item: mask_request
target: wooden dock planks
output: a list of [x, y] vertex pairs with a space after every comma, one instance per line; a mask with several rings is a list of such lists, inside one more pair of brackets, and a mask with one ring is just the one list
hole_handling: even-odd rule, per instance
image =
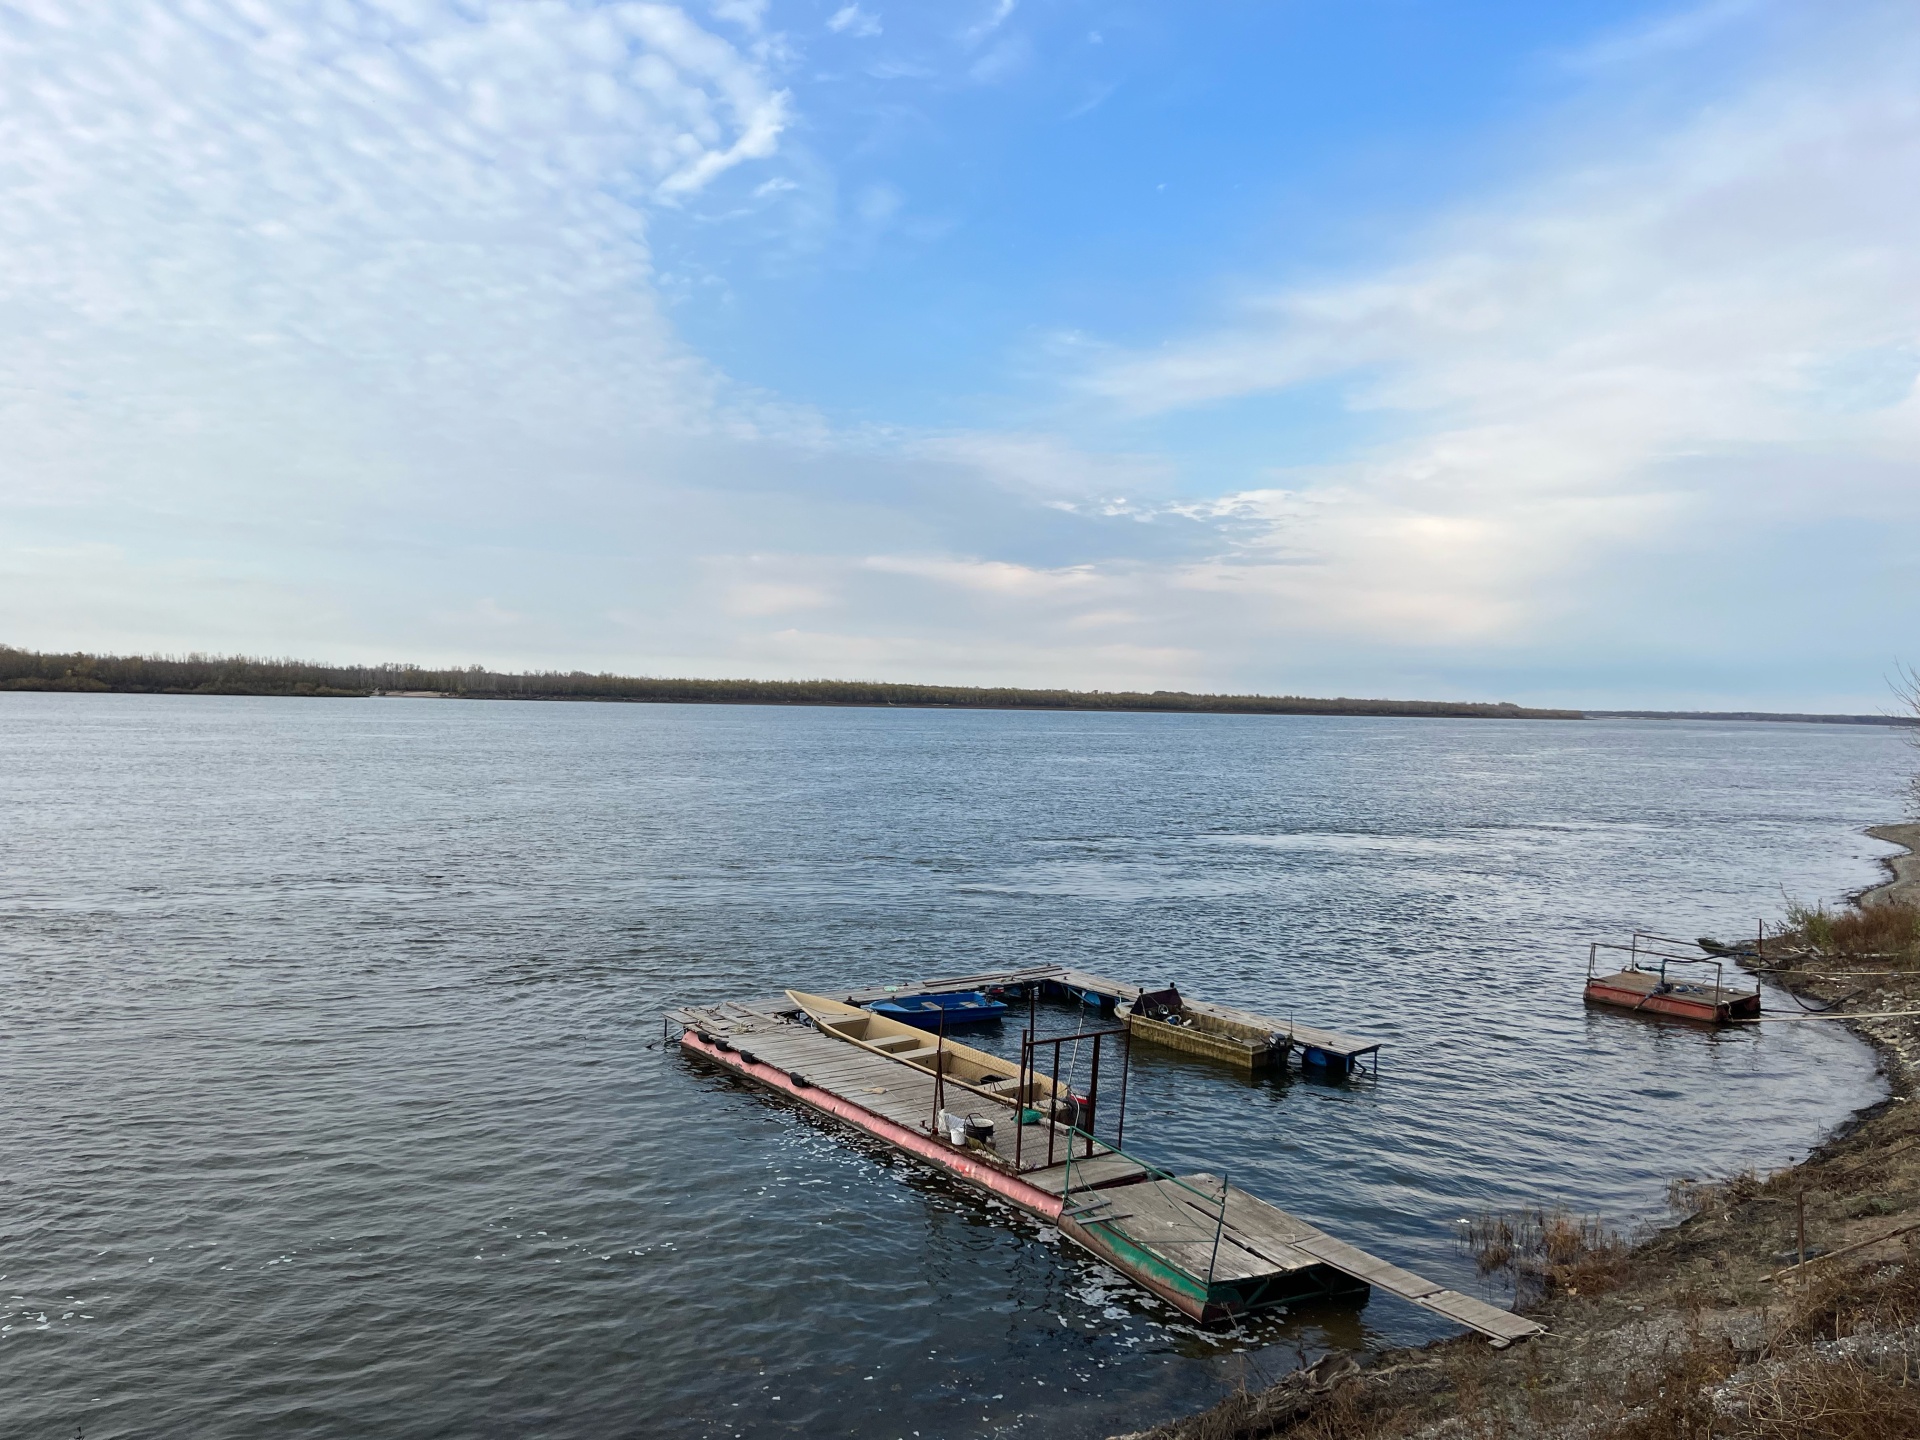
[[[674, 1017], [696, 1033], [723, 1034], [736, 1053], [772, 1065], [839, 1099], [915, 1132], [932, 1132], [939, 1093], [933, 1076], [896, 1058], [877, 1054], [808, 1026], [762, 1012], [740, 1015], [715, 1009], [677, 1010]], [[1095, 1141], [1089, 1158], [1086, 1138], [1073, 1139], [1066, 1128], [1047, 1120], [1028, 1124], [1018, 1147], [1021, 1180], [1051, 1195], [1059, 1195], [1069, 1171], [1066, 1160], [1069, 1143], [1073, 1143], [1072, 1184], [1081, 1185], [1088, 1165], [1098, 1166], [1111, 1157], [1110, 1148]], [[995, 1121], [995, 1137], [988, 1149], [1011, 1174], [1015, 1165], [1014, 1114], [1012, 1107], [985, 1099], [957, 1084], [946, 1086], [947, 1108], [957, 1113], [975, 1113]], [[1048, 1129], [1053, 1130], [1053, 1163], [1048, 1162]], [[1137, 1162], [1123, 1161], [1126, 1171], [1139, 1173]]]
[[[1022, 1177], [1028, 1183], [1055, 1194], [1064, 1194], [1070, 1187], [1077, 1195], [1083, 1191], [1097, 1191], [1107, 1186], [1129, 1184], [1147, 1177], [1150, 1173], [1140, 1162], [1124, 1155], [1112, 1153], [1102, 1147], [1092, 1158], [1081, 1158], [1079, 1149], [1070, 1165], [1065, 1162], [1023, 1170]], [[1044, 1136], [1038, 1146], [1043, 1157], [1045, 1145]]]
[[1185, 1187], [1199, 1176], [1141, 1182], [1100, 1194], [1110, 1207], [1107, 1213], [1091, 1212], [1082, 1219], [1083, 1224], [1104, 1226], [1198, 1280], [1227, 1282], [1260, 1278], [1282, 1271], [1303, 1269], [1317, 1262], [1305, 1257], [1274, 1259], [1245, 1244], [1240, 1230], [1230, 1222], [1221, 1227], [1217, 1210], [1209, 1213]]
[[[726, 1041], [734, 1054], [783, 1072], [774, 1078], [794, 1097], [827, 1109], [809, 1091], [831, 1098], [841, 1119], [849, 1106], [880, 1119], [910, 1152], [1041, 1214], [1059, 1216], [1062, 1230], [1086, 1244], [1085, 1231], [1107, 1231], [1204, 1285], [1262, 1282], [1324, 1266], [1480, 1332], [1500, 1346], [1544, 1331], [1537, 1323], [1446, 1288], [1347, 1243], [1237, 1187], [1222, 1190], [1220, 1179], [1204, 1173], [1174, 1178], [1099, 1144], [1090, 1157], [1064, 1161], [1069, 1132], [1049, 1121], [1025, 1127], [1019, 1173], [1013, 1167], [1013, 1111], [954, 1086], [949, 1106], [992, 1114], [997, 1126], [990, 1169], [979, 1152], [929, 1143], [937, 1093], [933, 1075], [791, 1020], [784, 997], [779, 1001], [682, 1008], [670, 1014], [689, 1033]], [[1166, 1286], [1132, 1270], [1112, 1246], [1089, 1245], [1095, 1254], [1169, 1299]], [[1046, 1164], [1047, 1129], [1055, 1130], [1056, 1163]], [[767, 1085], [765, 1076], [738, 1065], [736, 1071]], [[727, 1064], [725, 1051], [710, 1056]]]

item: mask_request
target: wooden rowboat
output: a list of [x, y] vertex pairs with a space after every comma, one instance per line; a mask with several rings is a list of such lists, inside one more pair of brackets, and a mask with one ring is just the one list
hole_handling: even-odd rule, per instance
[[933, 1074], [941, 1074], [946, 1082], [1011, 1108], [1017, 1105], [1048, 1111], [1051, 1118], [1068, 1123], [1079, 1111], [1067, 1087], [1042, 1074], [1033, 1075], [1023, 1088], [1019, 1063], [931, 1034], [925, 1030], [857, 1006], [789, 989], [786, 996], [812, 1019], [819, 1032]]

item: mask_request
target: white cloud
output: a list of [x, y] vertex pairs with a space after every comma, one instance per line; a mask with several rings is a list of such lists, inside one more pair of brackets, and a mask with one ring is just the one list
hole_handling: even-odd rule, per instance
[[848, 4], [833, 13], [827, 21], [827, 28], [834, 33], [843, 33], [853, 38], [871, 38], [882, 34], [882, 26], [878, 16], [864, 11], [856, 4]]
[[1032, 45], [1025, 35], [1016, 34], [1008, 36], [992, 45], [973, 62], [968, 71], [969, 78], [979, 84], [994, 84], [1010, 79], [1025, 70], [1033, 59]]
[[1649, 18], [1615, 32], [1577, 50], [1569, 59], [1573, 68], [1590, 69], [1633, 64], [1697, 47], [1764, 9], [1769, 0], [1705, 0], [1701, 3]]
[[769, 0], [711, 0], [710, 8], [715, 17], [734, 24], [751, 34], [758, 34], [763, 26]]
[[1012, 15], [1016, 8], [1017, 0], [990, 0], [987, 8], [977, 21], [962, 32], [962, 42], [970, 46], [977, 45], [998, 30]]
[[411, 463], [405, 453], [444, 429], [548, 428], [562, 452], [595, 432], [706, 429], [720, 423], [718, 378], [680, 345], [653, 303], [646, 213], [775, 145], [788, 103], [753, 62], [670, 6], [632, 3], [585, 11], [552, 4], [259, 7], [236, 3], [13, 8], [0, 25], [0, 416], [13, 440], [11, 486], [69, 500], [91, 486], [124, 487], [144, 475], [161, 489], [258, 488], [263, 470], [294, 481], [346, 469], [375, 493]]
[[932, 556], [873, 556], [863, 561], [866, 570], [909, 577], [992, 596], [1033, 598], [1058, 596], [1086, 590], [1098, 580], [1093, 565], [1082, 565], [1045, 569], [1002, 561]]
[[1777, 553], [1793, 526], [1853, 513], [1909, 526], [1920, 516], [1920, 245], [1920, 105], [1913, 99], [1920, 35], [1907, 10], [1874, 9], [1866, 22], [1795, 49], [1738, 93], [1718, 97], [1669, 133], [1567, 153], [1563, 171], [1462, 210], [1425, 231], [1410, 258], [1366, 274], [1246, 296], [1233, 323], [1195, 338], [1093, 365], [1087, 390], [1137, 414], [1204, 408], [1333, 378], [1397, 437], [1350, 461], [1276, 479], [1284, 489], [1224, 497], [1214, 515], [1244, 522], [1237, 548], [1189, 575], [1189, 582], [1271, 596], [1301, 628], [1351, 626], [1429, 641], [1537, 639], [1610, 609], [1614, 621], [1646, 625], [1651, 592], [1613, 594], [1614, 579], [1651, 554], [1719, 556], [1735, 534]]

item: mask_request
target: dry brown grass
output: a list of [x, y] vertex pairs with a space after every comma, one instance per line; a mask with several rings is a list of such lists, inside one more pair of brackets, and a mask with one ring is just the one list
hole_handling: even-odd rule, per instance
[[1920, 1237], [1909, 1234], [1901, 1262], [1815, 1267], [1805, 1290], [1794, 1288], [1791, 1277], [1780, 1282], [1787, 1288], [1776, 1334], [1775, 1345], [1841, 1339], [1861, 1334], [1899, 1330], [1920, 1323]]
[[1598, 1294], [1619, 1284], [1629, 1273], [1630, 1242], [1596, 1216], [1578, 1216], [1562, 1207], [1509, 1210], [1483, 1210], [1470, 1221], [1464, 1239], [1482, 1275], [1506, 1274], [1516, 1291], [1516, 1301], [1554, 1294]]
[[1863, 907], [1850, 905], [1838, 911], [1829, 911], [1823, 904], [1810, 907], [1795, 902], [1788, 905], [1786, 935], [1797, 938], [1821, 956], [1867, 962], [1879, 961], [1893, 968], [1910, 968], [1920, 965], [1920, 908], [1906, 903], [1884, 902]]
[[1696, 1215], [1715, 1210], [1730, 1211], [1768, 1190], [1769, 1183], [1750, 1167], [1724, 1177], [1701, 1179], [1682, 1177], [1668, 1183], [1666, 1195], [1669, 1207], [1680, 1215]]
[[1804, 1351], [1739, 1392], [1744, 1412], [1730, 1418], [1723, 1433], [1739, 1440], [1911, 1440], [1920, 1434], [1920, 1387], [1848, 1359], [1831, 1359]]
[[[1902, 1261], [1829, 1268], [1804, 1289], [1786, 1293], [1769, 1349], [1775, 1357], [1730, 1391], [1732, 1415], [1727, 1434], [1741, 1440], [1911, 1440], [1920, 1434], [1920, 1372], [1909, 1355], [1911, 1328], [1920, 1318], [1920, 1247], [1910, 1238]], [[1878, 1353], [1870, 1342], [1854, 1354], [1835, 1354], [1828, 1341], [1881, 1341]]]
[[1835, 917], [1832, 926], [1832, 941], [1839, 954], [1863, 957], [1879, 954], [1900, 956], [1910, 961], [1920, 957], [1920, 908], [1905, 904], [1882, 903], [1860, 908], [1850, 908]]
[[1664, 1349], [1651, 1363], [1629, 1369], [1622, 1378], [1621, 1400], [1626, 1413], [1597, 1432], [1606, 1440], [1705, 1440], [1723, 1433], [1710, 1391], [1734, 1371], [1736, 1361], [1725, 1343], [1713, 1344], [1704, 1338], [1695, 1319], [1682, 1339]]

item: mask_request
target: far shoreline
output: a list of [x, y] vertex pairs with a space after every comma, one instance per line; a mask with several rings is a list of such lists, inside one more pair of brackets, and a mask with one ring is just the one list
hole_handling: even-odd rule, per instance
[[0, 644], [0, 691], [248, 696], [259, 698], [395, 698], [551, 701], [1112, 713], [1224, 714], [1577, 721], [1617, 719], [1713, 722], [1756, 722], [1888, 727], [1920, 726], [1920, 716], [1823, 714], [1801, 712], [1612, 710], [1525, 706], [1506, 701], [1415, 700], [1175, 691], [1113, 691], [827, 679], [779, 680], [636, 676], [578, 671], [496, 672], [480, 666], [433, 668], [408, 664], [340, 665], [284, 659], [192, 654], [182, 657], [42, 653]]

